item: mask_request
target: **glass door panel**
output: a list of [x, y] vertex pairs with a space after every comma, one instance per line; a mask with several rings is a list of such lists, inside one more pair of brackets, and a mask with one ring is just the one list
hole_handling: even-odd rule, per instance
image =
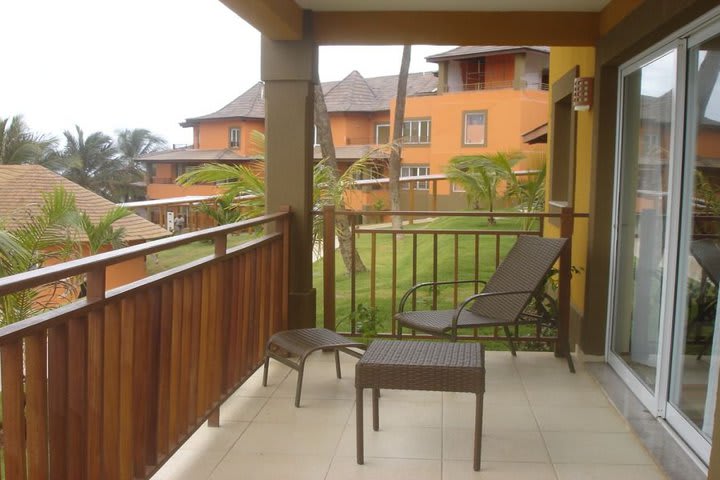
[[658, 363], [658, 353], [662, 299], [666, 252], [666, 234], [668, 218], [668, 182], [672, 158], [673, 104], [675, 96], [676, 61], [677, 53], [673, 50], [632, 71], [623, 77], [622, 130], [619, 202], [613, 322], [611, 350], [653, 395], [655, 391]]
[[686, 183], [683, 205], [684, 212], [680, 240], [676, 322], [674, 327], [669, 402], [709, 442], [712, 436], [720, 355], [720, 331], [716, 330], [718, 289], [720, 282], [720, 36], [715, 36], [690, 49], [688, 59], [687, 137], [685, 175]]

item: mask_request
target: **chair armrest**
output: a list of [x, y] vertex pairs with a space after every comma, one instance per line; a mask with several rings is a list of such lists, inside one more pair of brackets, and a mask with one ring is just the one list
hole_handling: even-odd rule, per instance
[[460, 305], [457, 309], [452, 318], [452, 331], [456, 333], [457, 327], [457, 322], [459, 317], [463, 310], [465, 310], [468, 305], [479, 298], [485, 297], [500, 296], [508, 295], [527, 294], [533, 294], [535, 290], [531, 291], [513, 291], [497, 292], [481, 293], [475, 294], [465, 299]]
[[475, 284], [486, 284], [487, 282], [483, 280], [460, 280], [458, 281], [449, 281], [427, 282], [419, 283], [412, 286], [402, 297], [398, 308], [398, 312], [403, 312], [405, 304], [408, 299], [414, 292], [420, 288], [428, 286], [432, 286], [452, 284], [474, 283]]

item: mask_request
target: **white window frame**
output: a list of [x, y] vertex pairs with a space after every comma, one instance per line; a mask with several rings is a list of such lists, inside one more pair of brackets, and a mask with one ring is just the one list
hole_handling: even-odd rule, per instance
[[[427, 165], [408, 165], [406, 166], [401, 166], [400, 178], [407, 177], [411, 177], [425, 175], [430, 175], [430, 167]], [[414, 189], [417, 190], [421, 190], [425, 191], [429, 190], [429, 181], [416, 181]], [[408, 181], [401, 184], [403, 190], [409, 190], [410, 188]]]
[[[488, 118], [487, 111], [468, 111], [463, 113], [463, 146], [487, 146], [487, 120]], [[472, 142], [468, 141], [467, 129], [468, 127], [468, 118], [471, 116], [477, 116], [480, 115], [483, 117], [483, 125], [484, 129], [483, 140], [482, 142]]]
[[229, 148], [240, 148], [240, 139], [241, 127], [230, 127], [229, 132]]
[[[403, 121], [402, 135], [404, 144], [408, 145], [419, 144], [417, 145], [430, 144], [431, 142], [431, 119], [412, 119]], [[416, 135], [412, 133], [416, 131]]]
[[380, 144], [379, 137], [380, 136], [379, 131], [381, 127], [386, 127], [388, 130], [388, 143], [391, 139], [390, 124], [388, 123], [378, 123], [380, 124], [376, 124], [375, 133], [375, 144]]

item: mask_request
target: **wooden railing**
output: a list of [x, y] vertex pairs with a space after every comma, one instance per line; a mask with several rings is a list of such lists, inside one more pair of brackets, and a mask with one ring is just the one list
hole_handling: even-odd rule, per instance
[[[149, 478], [205, 419], [217, 427], [219, 405], [261, 364], [265, 342], [272, 333], [287, 328], [289, 213], [283, 212], [247, 221], [147, 243], [0, 279], [0, 296], [77, 275], [87, 275], [87, 298], [0, 329], [5, 479], [118, 479]], [[110, 291], [105, 291], [105, 268], [112, 264], [201, 240], [214, 241], [215, 254]], [[266, 234], [233, 248], [227, 249], [227, 234], [264, 226]]]
[[[559, 213], [483, 212], [447, 212], [433, 211], [371, 212], [337, 211], [331, 206], [318, 213], [323, 216], [323, 310], [321, 323], [327, 328], [351, 335], [359, 335], [354, 315], [360, 302], [372, 310], [378, 305], [378, 262], [390, 263], [389, 279], [381, 279], [390, 291], [389, 311], [380, 312], [389, 319], [397, 311], [399, 299], [410, 286], [420, 282], [452, 280], [463, 280], [481, 278], [481, 269], [490, 267], [486, 262], [491, 262], [493, 271], [503, 258], [503, 252], [520, 235], [545, 235], [545, 220], [556, 223], [561, 237], [572, 239], [575, 218], [587, 218], [587, 214], [577, 214], [570, 208], [563, 208]], [[359, 225], [362, 217], [375, 216], [386, 219], [395, 213], [410, 221], [416, 217], [431, 218], [468, 217], [483, 219], [491, 217], [533, 220], [534, 230], [515, 229], [427, 229], [409, 225], [400, 230]], [[336, 266], [335, 253], [336, 219], [345, 216], [350, 228], [350, 247], [353, 251], [362, 237], [369, 238], [369, 250], [364, 248], [362, 258], [368, 269], [367, 273], [359, 274], [355, 272], [354, 256], [349, 275], [349, 295], [337, 291], [336, 269], [344, 266]], [[533, 335], [518, 336], [520, 342], [539, 341], [555, 343], [561, 347], [567, 343], [556, 340], [567, 339], [570, 313], [571, 240], [561, 255], [557, 277], [558, 285], [556, 302], [559, 310], [557, 337], [551, 336], [537, 328]], [[439, 239], [444, 236], [451, 237], [452, 253], [443, 255], [452, 260], [451, 277], [439, 278]], [[410, 278], [404, 285], [398, 280], [402, 273], [398, 267], [399, 241], [403, 237], [406, 247], [411, 249]], [[505, 335], [494, 328], [491, 334], [475, 330], [470, 338], [505, 341]], [[443, 292], [453, 300], [447, 308], [456, 308], [460, 299], [458, 286], [454, 286], [451, 292]], [[430, 238], [430, 254], [424, 257], [418, 254], [418, 244]], [[367, 295], [359, 299], [358, 284], [360, 276], [369, 284]], [[347, 302], [342, 310], [351, 312], [350, 317], [337, 318], [338, 301]], [[432, 289], [429, 308], [438, 309], [438, 290]], [[378, 335], [395, 335], [398, 327], [392, 319], [388, 328]], [[462, 238], [471, 244], [470, 253], [461, 254], [459, 246]], [[380, 259], [378, 244], [385, 242], [385, 257]], [[461, 265], [471, 265], [471, 269], [465, 268], [467, 277], [460, 278]], [[431, 271], [423, 276], [418, 272], [422, 269]], [[414, 308], [418, 300], [414, 295], [411, 300]], [[491, 252], [487, 251], [487, 242], [490, 238]], [[480, 248], [481, 241], [485, 243], [484, 250]]]

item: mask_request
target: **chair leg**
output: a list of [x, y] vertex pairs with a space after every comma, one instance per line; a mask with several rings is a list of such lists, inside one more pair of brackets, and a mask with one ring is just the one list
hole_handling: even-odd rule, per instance
[[298, 372], [298, 376], [296, 390], [295, 403], [295, 407], [299, 407], [300, 403], [302, 384], [304, 369], [305, 358], [302, 358], [299, 364]]
[[398, 323], [397, 330], [396, 338], [399, 340], [402, 340], [402, 327], [400, 323]]
[[264, 362], [263, 383], [262, 383], [265, 388], [267, 385], [269, 362], [270, 356], [266, 353]]
[[335, 358], [336, 370], [337, 378], [339, 379], [343, 378], [341, 376], [341, 369], [339, 355], [339, 350], [335, 349]]
[[508, 340], [509, 345], [513, 356], [517, 356], [515, 345], [512, 339], [512, 336], [509, 327], [506, 325], [503, 327]]

